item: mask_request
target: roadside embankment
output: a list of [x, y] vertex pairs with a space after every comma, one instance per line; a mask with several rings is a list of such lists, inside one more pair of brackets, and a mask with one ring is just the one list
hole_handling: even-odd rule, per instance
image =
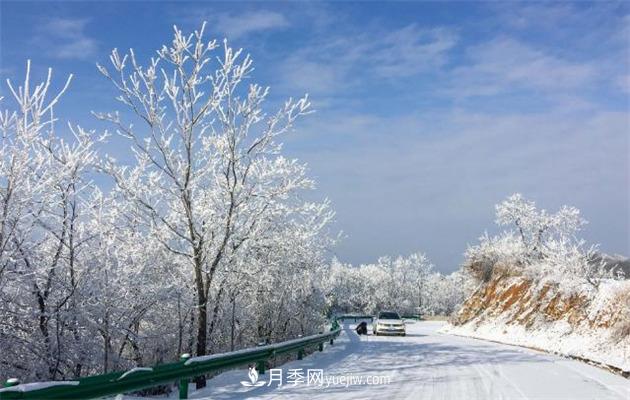
[[598, 288], [585, 284], [570, 291], [563, 291], [560, 284], [552, 282], [537, 282], [522, 276], [496, 273], [473, 293], [441, 331], [446, 333], [529, 347], [588, 361], [612, 368], [626, 377], [630, 376], [630, 280], [602, 280]]

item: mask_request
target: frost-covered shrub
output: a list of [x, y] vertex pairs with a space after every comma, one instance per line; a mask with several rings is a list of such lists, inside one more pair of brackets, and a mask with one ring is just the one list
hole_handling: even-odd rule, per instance
[[623, 306], [623, 312], [613, 328], [613, 333], [612, 335], [615, 340], [619, 341], [630, 338], [630, 293], [626, 291], [625, 295], [619, 297], [618, 299]]
[[575, 287], [586, 281], [596, 288], [602, 279], [613, 278], [611, 271], [597, 254], [597, 246], [587, 246], [584, 240], [578, 238], [577, 233], [587, 222], [580, 216], [580, 212], [576, 207], [563, 206], [555, 213], [550, 213], [543, 209], [537, 209], [534, 202], [525, 199], [519, 194], [514, 194], [496, 206], [496, 221], [499, 226], [508, 226], [512, 228], [492, 237], [484, 234], [477, 245], [469, 247], [466, 252], [465, 269], [477, 280], [487, 282], [495, 272], [499, 265], [503, 272], [518, 272], [536, 280], [548, 279], [561, 283], [566, 287]]
[[513, 232], [506, 232], [502, 235], [491, 237], [486, 233], [479, 239], [480, 243], [475, 246], [470, 246], [465, 253], [466, 261], [464, 265], [466, 270], [476, 279], [487, 283], [491, 278], [496, 266], [500, 263], [504, 266], [510, 266], [513, 268], [517, 268], [523, 265], [527, 255], [526, 249], [522, 242], [516, 238]]
[[527, 258], [544, 258], [547, 244], [553, 241], [560, 241], [564, 243], [569, 243], [574, 240], [576, 234], [586, 222], [580, 215], [580, 211], [574, 207], [564, 206], [556, 213], [550, 214], [544, 209], [538, 210], [534, 202], [524, 199], [520, 193], [509, 196], [506, 200], [495, 206], [496, 212], [496, 223], [500, 226], [511, 226], [515, 231], [525, 249]]
[[539, 269], [543, 274], [559, 282], [565, 282], [567, 277], [577, 278], [581, 281], [585, 281], [595, 287], [599, 286], [601, 280], [616, 277], [606, 267], [605, 263], [602, 259], [597, 257], [597, 246], [591, 246], [587, 247], [586, 242], [582, 240], [571, 242], [563, 240], [552, 240], [547, 243], [545, 248], [544, 259], [533, 266]]

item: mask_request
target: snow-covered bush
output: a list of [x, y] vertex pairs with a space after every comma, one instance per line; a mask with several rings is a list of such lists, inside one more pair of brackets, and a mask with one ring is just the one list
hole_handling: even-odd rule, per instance
[[517, 193], [510, 196], [495, 207], [496, 211], [496, 221], [499, 226], [513, 226], [526, 250], [526, 256], [530, 258], [544, 257], [547, 244], [553, 241], [571, 242], [577, 233], [586, 222], [580, 215], [580, 211], [574, 207], [564, 206], [556, 213], [550, 214], [544, 209], [538, 210], [534, 202], [524, 199], [521, 194]]
[[524, 262], [527, 258], [527, 252], [526, 247], [521, 240], [517, 239], [513, 232], [508, 231], [498, 236], [491, 237], [486, 233], [479, 239], [480, 243], [475, 246], [468, 247], [465, 253], [466, 262], [464, 267], [477, 279], [484, 282], [489, 281], [497, 266], [502, 265], [505, 271], [509, 268], [519, 268], [523, 266]]
[[466, 260], [464, 266], [467, 271], [478, 280], [488, 281], [495, 272], [524, 274], [538, 280], [547, 279], [563, 283], [565, 287], [574, 287], [584, 281], [596, 287], [603, 278], [613, 278], [604, 262], [597, 255], [597, 246], [587, 246], [584, 240], [577, 237], [578, 232], [587, 222], [580, 215], [580, 211], [574, 207], [562, 206], [558, 212], [550, 213], [543, 209], [538, 209], [533, 201], [525, 200], [521, 194], [514, 194], [496, 206], [496, 221], [499, 226], [510, 226], [511, 228], [491, 238], [486, 232], [479, 240], [479, 244], [469, 247], [465, 254]]

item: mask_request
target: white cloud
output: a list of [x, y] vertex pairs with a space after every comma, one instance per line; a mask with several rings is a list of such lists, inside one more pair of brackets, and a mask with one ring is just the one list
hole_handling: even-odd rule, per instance
[[283, 83], [292, 88], [297, 88], [316, 93], [331, 93], [359, 83], [359, 79], [363, 80], [370, 77], [390, 80], [408, 77], [439, 68], [446, 62], [447, 54], [457, 43], [457, 37], [453, 31], [441, 28], [424, 29], [412, 24], [400, 29], [389, 31], [377, 30], [354, 35], [350, 33], [329, 36], [316, 43], [303, 47], [289, 56], [282, 68]]
[[463, 65], [452, 70], [452, 83], [451, 92], [458, 96], [494, 95], [512, 91], [516, 89], [552, 90], [561, 90], [578, 88], [589, 82], [595, 75], [595, 69], [587, 63], [573, 62], [551, 55], [531, 46], [508, 37], [501, 37], [467, 49], [468, 59]]
[[289, 22], [282, 13], [266, 10], [259, 10], [257, 11], [251, 11], [239, 14], [234, 14], [222, 13], [215, 15], [209, 15], [208, 20], [213, 30], [223, 33], [230, 40], [237, 39], [252, 33], [285, 28], [289, 26]]
[[410, 76], [426, 70], [440, 67], [445, 63], [448, 51], [457, 44], [457, 37], [452, 31], [445, 29], [421, 29], [413, 24], [402, 29], [394, 31], [385, 35], [379, 40], [375, 40], [364, 55], [364, 59], [373, 58], [374, 70], [379, 73], [382, 77], [395, 78]]
[[618, 77], [617, 78], [615, 82], [616, 86], [620, 89], [627, 94], [630, 94], [630, 74], [625, 74]]
[[76, 59], [81, 60], [92, 59], [96, 54], [98, 49], [98, 45], [96, 40], [86, 34], [85, 29], [89, 21], [88, 19], [57, 18], [52, 18], [47, 21], [38, 28], [38, 32], [34, 35], [34, 40], [37, 45], [42, 48], [47, 55], [55, 58], [66, 59]]
[[283, 64], [281, 77], [286, 85], [295, 90], [305, 91], [311, 93], [329, 93], [338, 90], [345, 79], [345, 75], [348, 67], [329, 63], [307, 60], [297, 56], [292, 56]]
[[560, 21], [571, 22], [575, 22], [576, 19], [580, 18], [581, 14], [573, 5], [560, 3], [552, 4], [525, 3], [519, 4], [510, 3], [508, 4], [498, 3], [491, 5], [497, 9], [499, 17], [512, 27], [519, 29], [527, 29], [533, 27], [537, 29], [545, 28], [558, 29]]
[[458, 38], [454, 31], [443, 28], [422, 29], [414, 24], [397, 30], [358, 35], [331, 35], [328, 40], [310, 45], [298, 50], [288, 57], [281, 67], [283, 86], [323, 96], [333, 96], [351, 87], [363, 86], [372, 79], [400, 82], [407, 78], [424, 75], [438, 77], [432, 83], [438, 92], [448, 98], [459, 99], [474, 96], [492, 96], [524, 91], [540, 92], [559, 98], [573, 96], [575, 102], [583, 107], [589, 103], [575, 94], [602, 77], [601, 67], [586, 61], [574, 61], [547, 51], [539, 47], [505, 36], [499, 37], [465, 48], [463, 56], [457, 56], [457, 67], [451, 67], [454, 48], [458, 43]]

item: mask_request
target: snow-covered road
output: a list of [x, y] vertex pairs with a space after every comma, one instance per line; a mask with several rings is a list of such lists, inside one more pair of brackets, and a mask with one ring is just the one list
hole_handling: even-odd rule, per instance
[[[269, 386], [245, 387], [240, 381], [248, 381], [247, 370], [229, 371], [209, 381], [209, 387], [202, 391], [190, 393], [190, 398], [233, 399], [251, 398], [262, 399], [427, 399], [593, 399], [630, 399], [630, 380], [586, 364], [527, 349], [438, 333], [441, 322], [409, 323], [407, 337], [359, 337], [347, 327], [333, 347], [327, 346], [323, 353], [316, 353], [300, 361], [295, 361], [282, 365], [282, 386], [275, 379]], [[343, 384], [289, 383], [290, 369], [302, 371], [306, 378], [308, 369], [322, 369], [325, 377], [352, 376], [355, 382], [347, 386]], [[390, 379], [390, 383], [364, 384], [368, 377], [385, 376], [384, 380]], [[270, 371], [259, 377], [259, 382], [270, 380]], [[356, 383], [363, 378], [363, 384]]]

